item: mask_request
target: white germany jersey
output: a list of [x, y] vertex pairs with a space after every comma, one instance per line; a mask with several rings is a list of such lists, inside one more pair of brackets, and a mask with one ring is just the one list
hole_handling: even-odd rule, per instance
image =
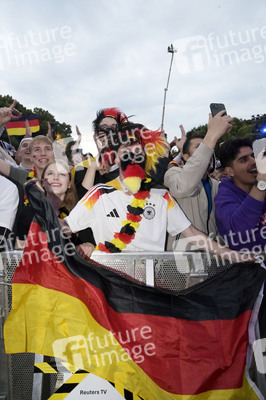
[[[96, 243], [114, 240], [114, 232], [120, 232], [122, 226], [122, 221], [127, 220], [126, 214], [128, 213], [127, 206], [130, 205], [133, 199], [133, 195], [128, 195], [122, 191], [122, 187], [119, 180], [115, 179], [107, 184], [99, 184], [90, 189], [65, 219], [73, 233], [89, 227], [92, 229]], [[125, 250], [130, 251], [164, 251], [166, 235], [166, 231], [173, 235], [177, 235], [191, 225], [190, 221], [186, 217], [176, 202], [167, 190], [163, 188], [157, 189], [153, 187], [150, 191], [150, 195], [145, 206], [139, 226], [136, 230], [135, 238], [127, 246]]]

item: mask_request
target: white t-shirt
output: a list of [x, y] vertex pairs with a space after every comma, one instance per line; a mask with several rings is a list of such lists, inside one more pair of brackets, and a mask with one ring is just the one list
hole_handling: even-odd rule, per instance
[[15, 184], [6, 178], [0, 175], [0, 188], [1, 192], [0, 199], [0, 227], [8, 228], [11, 232], [15, 219], [19, 201], [19, 197], [18, 190]]
[[[96, 243], [114, 240], [114, 233], [121, 231], [123, 221], [127, 220], [126, 214], [128, 213], [127, 206], [131, 204], [134, 197], [125, 193], [118, 178], [106, 184], [99, 184], [90, 189], [65, 219], [73, 233], [84, 229], [88, 227], [92, 229]], [[166, 232], [167, 230], [173, 236], [178, 234], [188, 228], [191, 224], [169, 192], [165, 189], [157, 189], [155, 188], [150, 190], [150, 196], [147, 200], [141, 220], [135, 234], [135, 238], [127, 245], [125, 250], [130, 251], [164, 251]]]

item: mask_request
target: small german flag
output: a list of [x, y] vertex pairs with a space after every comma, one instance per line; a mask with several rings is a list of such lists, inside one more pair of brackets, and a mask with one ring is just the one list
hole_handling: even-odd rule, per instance
[[26, 133], [26, 128], [25, 121], [28, 120], [30, 129], [32, 133], [38, 132], [40, 129], [39, 121], [37, 118], [36, 114], [24, 114], [20, 119], [13, 121], [11, 121], [6, 124], [6, 128], [9, 136], [24, 136]]

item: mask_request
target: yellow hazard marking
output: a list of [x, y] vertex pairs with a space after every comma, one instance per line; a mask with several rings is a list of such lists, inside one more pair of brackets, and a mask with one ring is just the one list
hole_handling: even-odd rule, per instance
[[78, 372], [74, 374], [67, 380], [67, 383], [79, 383], [90, 373], [78, 373]]
[[53, 373], [58, 373], [58, 371], [52, 367], [49, 363], [45, 362], [40, 362], [42, 363], [35, 363], [34, 366], [38, 368], [44, 373], [50, 374]]

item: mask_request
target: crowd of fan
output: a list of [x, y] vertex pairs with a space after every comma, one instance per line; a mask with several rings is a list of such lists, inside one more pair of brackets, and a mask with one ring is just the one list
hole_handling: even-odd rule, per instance
[[[152, 132], [140, 124], [133, 124], [123, 112], [116, 108], [101, 109], [93, 122], [94, 139], [99, 153], [94, 157], [90, 154], [83, 156], [80, 148], [81, 134], [77, 128], [78, 140], [65, 145], [62, 140], [52, 141], [49, 123], [47, 136], [39, 135], [33, 138], [28, 125], [25, 137], [21, 139], [17, 152], [7, 146], [0, 147], [0, 242], [2, 251], [13, 248], [23, 248], [35, 212], [25, 195], [25, 184], [34, 178], [36, 185], [50, 201], [58, 217], [70, 226], [73, 240], [79, 253], [84, 257], [89, 257], [94, 249], [110, 252], [116, 251], [120, 245], [120, 250], [150, 251], [163, 248], [167, 250], [187, 250], [195, 244], [187, 233], [187, 229], [190, 223], [196, 228], [218, 243], [221, 249], [227, 244], [233, 250], [263, 255], [266, 251], [266, 183], [266, 159], [261, 152], [255, 161], [251, 139], [237, 137], [224, 142], [219, 149], [219, 162], [214, 155], [214, 149], [219, 139], [232, 128], [233, 118], [220, 112], [213, 118], [210, 114], [206, 136], [194, 135], [188, 139], [181, 124], [181, 140], [175, 139], [175, 144], [179, 151], [178, 157], [173, 158], [163, 132]], [[157, 216], [160, 198], [147, 197], [143, 204], [145, 220], [153, 219], [160, 228], [168, 231], [167, 238], [158, 231], [158, 236], [152, 244], [150, 237], [157, 234], [156, 227], [150, 232], [143, 230], [145, 240], [137, 240], [138, 224], [145, 226], [140, 215], [132, 217], [127, 215], [128, 230], [122, 229], [115, 237], [115, 241], [104, 242], [107, 229], [106, 221], [115, 221], [120, 215], [119, 205], [120, 197], [114, 200], [115, 208], [106, 211], [106, 199], [102, 209], [97, 209], [93, 197], [101, 188], [97, 201], [104, 192], [103, 200], [116, 189], [126, 194], [132, 194], [143, 190], [142, 186], [134, 191], [124, 186], [121, 176], [124, 170], [121, 148], [126, 147], [122, 142], [118, 143], [117, 138], [121, 132], [127, 132], [127, 155], [131, 157], [130, 164], [138, 164], [137, 157], [144, 151], [141, 163], [147, 163], [141, 180], [149, 179], [149, 189], [162, 193], [163, 202], [167, 200], [168, 213], [173, 199], [175, 209], [180, 207], [186, 217], [177, 229], [171, 226], [176, 218], [168, 215], [169, 222], [161, 220], [168, 218], [161, 210]], [[161, 138], [161, 151], [154, 160], [143, 146], [143, 139], [145, 132]], [[0, 130], [8, 122], [22, 116], [15, 110], [15, 100], [10, 107], [0, 108]], [[119, 244], [126, 234], [128, 241], [124, 247]], [[154, 163], [151, 168], [146, 168], [149, 156]], [[97, 191], [91, 188], [98, 184]], [[171, 196], [169, 201], [167, 187]], [[113, 233], [117, 232], [114, 225]]]

